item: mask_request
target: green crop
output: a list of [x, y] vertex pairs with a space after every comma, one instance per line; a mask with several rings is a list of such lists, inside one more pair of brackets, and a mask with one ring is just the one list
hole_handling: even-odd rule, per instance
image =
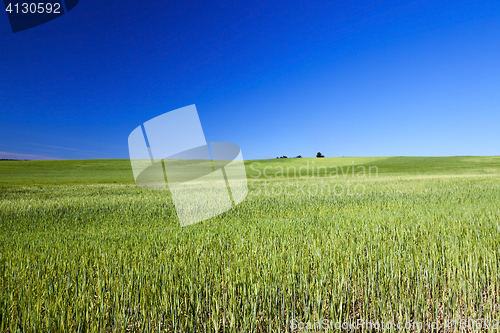
[[[70, 332], [293, 332], [291, 321], [316, 323], [324, 319], [335, 322], [375, 321], [420, 323], [437, 322], [443, 330], [446, 321], [470, 319], [491, 320], [500, 319], [500, 157], [458, 158], [363, 158], [264, 160], [246, 162], [250, 194], [240, 205], [214, 218], [185, 227], [179, 227], [173, 202], [168, 191], [140, 189], [134, 185], [130, 167], [123, 161], [0, 162], [0, 330], [7, 332], [65, 331]], [[344, 173], [337, 177], [330, 176], [334, 166], [377, 166], [378, 173], [363, 177]], [[285, 173], [281, 175], [278, 167], [304, 166], [308, 163], [327, 167], [314, 176], [300, 177]], [[267, 178], [257, 174], [267, 166]], [[79, 168], [87, 178], [77, 174]]]

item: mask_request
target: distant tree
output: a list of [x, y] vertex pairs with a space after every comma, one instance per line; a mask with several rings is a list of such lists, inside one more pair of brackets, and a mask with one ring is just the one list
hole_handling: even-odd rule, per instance
[[23, 159], [25, 160], [21, 159], [0, 159], [0, 161], [30, 161], [27, 159]]
[[301, 155], [299, 155], [295, 158], [302, 158]]
[[326, 156], [322, 155], [319, 151], [316, 156], [318, 158], [323, 158]]

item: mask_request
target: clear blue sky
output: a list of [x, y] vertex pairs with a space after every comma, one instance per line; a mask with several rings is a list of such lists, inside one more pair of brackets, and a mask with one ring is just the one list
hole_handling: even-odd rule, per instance
[[127, 137], [136, 126], [162, 113], [196, 103], [207, 141], [229, 141], [240, 145], [245, 159], [272, 158], [282, 155], [312, 157], [320, 150], [325, 156], [402, 156], [500, 155], [500, 2], [496, 1], [267, 1], [210, 1], [140, 2], [82, 0], [73, 10], [59, 18], [35, 28], [12, 34], [6, 13], [0, 15], [0, 158], [128, 158]]

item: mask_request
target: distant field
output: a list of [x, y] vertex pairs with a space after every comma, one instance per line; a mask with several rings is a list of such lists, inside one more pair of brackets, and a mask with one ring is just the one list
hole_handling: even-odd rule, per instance
[[[318, 158], [255, 160], [245, 161], [248, 175], [250, 179], [259, 174], [254, 169], [262, 171], [267, 166], [267, 175], [280, 172], [279, 167], [287, 168], [294, 167], [298, 170], [301, 167], [309, 167], [309, 174], [319, 169], [320, 175], [325, 176], [325, 167], [329, 168], [327, 173], [331, 174], [333, 167], [344, 167], [344, 171], [353, 166], [377, 166], [379, 176], [440, 175], [498, 175], [500, 162], [500, 157], [379, 157], [373, 158], [344, 157], [340, 158]], [[129, 160], [61, 160], [59, 161], [0, 161], [0, 187], [39, 185], [79, 185], [102, 184], [135, 184]], [[289, 169], [291, 178], [293, 175], [293, 169]], [[357, 167], [354, 171], [361, 171]], [[263, 174], [258, 178], [265, 178]], [[342, 176], [340, 168], [338, 173]]]
[[[239, 206], [214, 218], [183, 228], [179, 226], [169, 191], [148, 190], [135, 187], [129, 160], [9, 161], [0, 161], [0, 331], [136, 332], [151, 331], [186, 332], [262, 332], [293, 331], [302, 323], [313, 323], [326, 319], [331, 324], [360, 320], [410, 323], [412, 331], [419, 331], [418, 324], [436, 322], [442, 331], [458, 331], [463, 323], [451, 320], [470, 319], [468, 331], [480, 331], [478, 319], [484, 324], [500, 319], [500, 157], [415, 157], [282, 159], [245, 161], [250, 194]], [[366, 326], [358, 331], [370, 331]]]

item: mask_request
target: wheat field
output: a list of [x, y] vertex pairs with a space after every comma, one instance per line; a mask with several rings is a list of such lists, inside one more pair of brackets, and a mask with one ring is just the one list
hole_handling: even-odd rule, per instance
[[[240, 205], [214, 218], [185, 227], [180, 227], [169, 191], [147, 190], [135, 186], [129, 162], [125, 160], [0, 162], [0, 330], [6, 332], [261, 332], [326, 331], [337, 329], [333, 323], [396, 322], [411, 323], [411, 331], [428, 331], [425, 325], [434, 324], [440, 331], [486, 330], [494, 327], [500, 317], [500, 157], [400, 158], [347, 158], [287, 159], [246, 161], [249, 195]], [[360, 325], [357, 331], [370, 331], [370, 327]], [[302, 166], [302, 175], [295, 173]]]

